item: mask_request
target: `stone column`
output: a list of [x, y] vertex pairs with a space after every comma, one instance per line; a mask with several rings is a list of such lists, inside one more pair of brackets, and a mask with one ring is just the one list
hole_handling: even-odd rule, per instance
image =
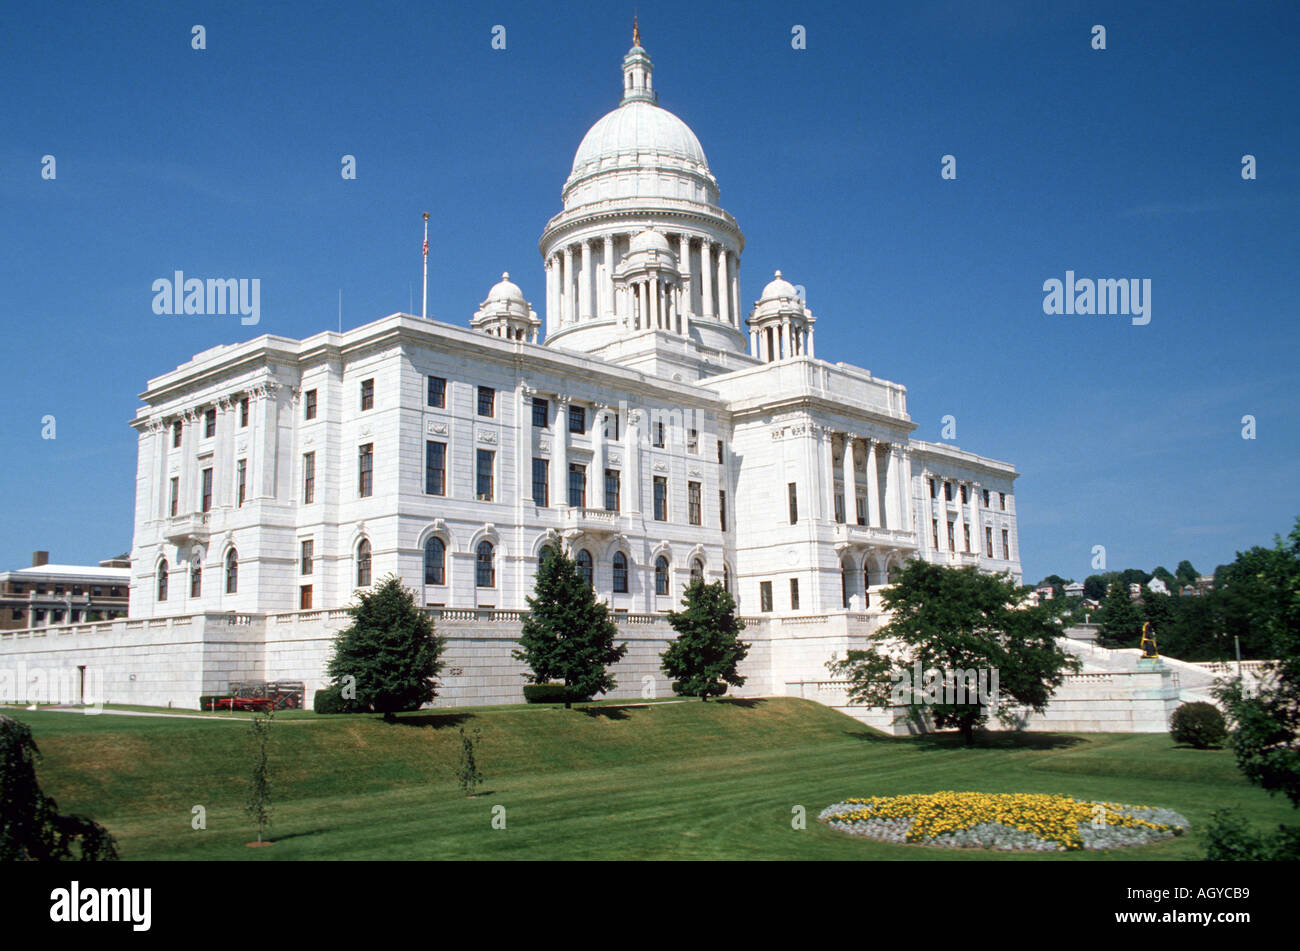
[[807, 355], [811, 358], [815, 357], [813, 334], [813, 328], [808, 325], [806, 332]]
[[944, 491], [944, 478], [935, 475], [936, 485], [935, 507], [937, 511], [936, 519], [938, 526], [938, 534], [937, 551], [946, 552], [950, 550], [947, 539], [947, 509]]
[[690, 289], [691, 285], [690, 254], [690, 236], [683, 232], [679, 238], [679, 257], [678, 268], [681, 278], [682, 298], [680, 312], [684, 319], [691, 312]]
[[606, 452], [605, 447], [604, 422], [608, 404], [595, 403], [593, 410], [593, 427], [591, 435], [593, 455], [592, 460], [592, 471], [589, 475], [588, 484], [588, 508], [604, 510], [604, 476]]
[[516, 439], [517, 475], [519, 497], [525, 504], [533, 502], [532, 471], [531, 400], [536, 391], [522, 381], [518, 389], [518, 403], [516, 413]]
[[571, 246], [566, 246], [563, 250], [563, 263], [561, 281], [561, 293], [562, 297], [561, 308], [561, 326], [568, 326], [575, 318], [573, 295], [573, 251]]
[[844, 452], [842, 461], [845, 523], [849, 525], [857, 525], [856, 504], [856, 477], [854, 463], [854, 442], [857, 434], [851, 433], [844, 433]]
[[640, 470], [640, 437], [639, 432], [643, 411], [629, 408], [627, 422], [624, 432], [624, 458], [622, 472], [624, 507], [629, 514], [639, 515], [641, 511]]
[[557, 329], [558, 317], [556, 302], [556, 296], [557, 281], [556, 266], [557, 262], [555, 256], [551, 255], [547, 257], [546, 266], [546, 333], [548, 337]]
[[759, 351], [759, 333], [757, 329], [753, 327], [750, 327], [751, 355], [756, 358], [761, 359]]
[[876, 450], [877, 440], [873, 439], [867, 439], [867, 448], [866, 465], [868, 494], [868, 521], [870, 526], [874, 528], [881, 528], [881, 519], [880, 515], [877, 454]]
[[900, 516], [900, 526], [903, 531], [915, 533], [915, 525], [912, 492], [913, 483], [909, 448], [900, 445], [899, 454], [900, 481], [903, 488], [903, 509]]
[[588, 321], [593, 318], [592, 289], [594, 283], [592, 245], [592, 239], [584, 238], [581, 242], [581, 271], [579, 275], [579, 320]]
[[731, 310], [728, 315], [728, 322], [735, 326], [739, 326], [740, 295], [739, 290], [739, 272], [740, 260], [737, 252], [734, 258], [731, 274], [730, 293]]
[[821, 432], [822, 442], [821, 450], [822, 458], [822, 464], [820, 468], [824, 482], [822, 496], [824, 508], [823, 517], [829, 522], [835, 522], [835, 485], [833, 463], [833, 432], [823, 426]]
[[554, 507], [567, 507], [568, 496], [567, 491], [568, 462], [567, 455], [568, 427], [568, 410], [570, 398], [564, 395], [557, 395], [555, 400], [556, 406], [555, 427], [552, 440], [551, 467], [551, 502]]
[[728, 294], [729, 276], [728, 259], [729, 253], [725, 246], [719, 248], [718, 269], [718, 319], [727, 322], [731, 322], [731, 312]]
[[657, 276], [651, 276], [649, 283], [650, 285], [649, 295], [650, 303], [650, 326], [658, 330], [661, 325], [660, 312], [660, 288], [659, 281]]
[[983, 543], [980, 514], [980, 488], [978, 483], [972, 482], [970, 486], [971, 497], [970, 502], [970, 508], [972, 543], [971, 547], [973, 552], [979, 556], [983, 551]]
[[611, 316], [615, 314], [613, 274], [614, 266], [614, 242], [612, 233], [603, 236], [603, 249], [605, 272], [605, 278], [602, 289], [602, 303], [600, 308], [601, 316]]
[[713, 300], [713, 287], [714, 283], [713, 272], [713, 243], [706, 238], [701, 240], [701, 274], [702, 316], [711, 317], [715, 315]]

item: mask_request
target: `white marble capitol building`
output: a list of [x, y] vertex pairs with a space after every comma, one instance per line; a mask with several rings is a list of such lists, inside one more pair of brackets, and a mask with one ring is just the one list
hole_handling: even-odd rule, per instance
[[650, 57], [637, 38], [623, 60], [621, 101], [583, 136], [562, 191], [563, 207], [543, 228], [539, 247], [547, 278], [543, 318], [505, 274], [466, 322], [447, 323], [398, 313], [341, 333], [326, 331], [300, 341], [272, 335], [210, 350], [149, 382], [135, 421], [138, 450], [129, 620], [72, 628], [50, 643], [28, 646], [48, 663], [99, 665], [108, 699], [190, 706], [231, 679], [301, 679], [321, 687], [331, 642], [356, 591], [396, 572], [434, 614], [450, 645], [438, 703], [517, 702], [523, 667], [508, 657], [543, 546], [564, 544], [617, 614], [630, 654], [617, 670], [622, 695], [669, 691], [656, 659], [671, 631], [663, 619], [692, 575], [725, 582], [749, 622], [746, 694], [811, 694], [832, 654], [841, 654], [879, 624], [877, 589], [910, 557], [1020, 576], [1013, 465], [914, 437], [904, 386], [814, 353], [817, 317], [780, 271], [746, 307], [739, 287], [745, 235], [720, 203], [719, 187], [695, 132], [656, 102]]

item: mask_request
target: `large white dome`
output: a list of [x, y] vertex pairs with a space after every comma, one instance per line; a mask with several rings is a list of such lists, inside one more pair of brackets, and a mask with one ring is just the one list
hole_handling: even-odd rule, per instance
[[674, 114], [656, 105], [642, 101], [630, 101], [611, 111], [595, 123], [583, 139], [573, 160], [572, 175], [577, 175], [596, 170], [603, 164], [618, 164], [619, 157], [629, 157], [639, 164], [652, 164], [657, 155], [689, 162], [707, 171], [707, 159], [698, 139], [689, 126]]

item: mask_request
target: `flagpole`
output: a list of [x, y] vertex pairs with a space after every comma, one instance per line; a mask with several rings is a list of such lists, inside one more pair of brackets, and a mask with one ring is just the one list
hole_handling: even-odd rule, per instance
[[423, 273], [422, 308], [422, 318], [427, 319], [427, 273], [428, 251], [428, 227], [429, 213], [424, 213]]

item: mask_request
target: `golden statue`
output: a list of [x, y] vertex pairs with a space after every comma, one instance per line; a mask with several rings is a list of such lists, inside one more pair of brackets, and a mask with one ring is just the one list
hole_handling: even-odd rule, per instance
[[1143, 624], [1141, 644], [1142, 654], [1144, 658], [1159, 658], [1153, 625], [1148, 621]]

